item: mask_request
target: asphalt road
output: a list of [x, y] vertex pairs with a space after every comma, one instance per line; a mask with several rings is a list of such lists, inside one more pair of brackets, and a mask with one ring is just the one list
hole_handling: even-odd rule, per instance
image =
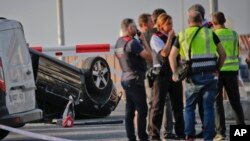
[[[77, 123], [73, 126], [75, 127], [68, 128], [64, 128], [59, 125], [54, 124], [38, 123], [30, 123], [19, 129], [26, 131], [29, 131], [33, 133], [37, 133], [40, 135], [45, 135], [50, 136], [57, 137], [70, 140], [93, 141], [125, 141], [127, 140], [126, 136], [124, 120], [124, 115], [125, 105], [124, 101], [121, 101], [118, 106], [117, 108], [109, 117], [98, 119], [78, 120], [74, 122]], [[38, 139], [14, 133], [10, 133], [4, 140], [5, 141], [40, 141], [44, 139]], [[228, 132], [227, 133], [227, 140], [229, 140], [229, 124], [231, 124], [235, 122], [233, 121], [227, 121]], [[198, 124], [196, 126], [196, 130], [198, 133], [201, 129], [201, 125], [197, 119]], [[249, 124], [249, 121], [246, 122]], [[52, 137], [51, 139], [48, 140], [52, 140]]]
[[[68, 128], [64, 128], [59, 125], [55, 124], [39, 123], [30, 123], [21, 128], [17, 128], [19, 129], [32, 132], [33, 133], [38, 133], [38, 134], [56, 137], [72, 140], [93, 141], [127, 141], [126, 136], [124, 120], [124, 111], [125, 109], [124, 104], [125, 106], [124, 101], [121, 101], [117, 107], [115, 111], [113, 111], [109, 117], [96, 119], [78, 120], [75, 121], [75, 123], [74, 127]], [[5, 141], [42, 141], [42, 139], [38, 139], [14, 133], [10, 133], [4, 140]], [[49, 139], [52, 140], [52, 138]]]

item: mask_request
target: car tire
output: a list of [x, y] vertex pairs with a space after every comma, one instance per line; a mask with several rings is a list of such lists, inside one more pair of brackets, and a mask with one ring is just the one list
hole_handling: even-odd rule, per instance
[[[107, 105], [110, 101], [110, 96], [111, 98], [112, 94], [114, 88], [112, 80], [111, 80], [110, 84], [107, 86], [108, 88], [98, 94], [89, 94], [89, 96], [91, 100], [87, 102], [83, 103], [78, 104], [80, 105], [75, 105], [75, 109], [76, 117], [77, 119], [86, 118], [99, 118], [109, 116], [111, 112], [110, 108], [109, 107], [108, 109], [109, 105]], [[87, 109], [83, 107], [88, 107], [88, 109]]]
[[111, 82], [111, 74], [109, 66], [107, 62], [104, 58], [98, 56], [96, 57], [90, 57], [86, 59], [85, 60], [83, 64], [84, 75], [86, 79], [85, 79], [88, 92], [91, 93], [99, 93], [103, 91], [109, 87], [106, 86], [109, 86]]
[[9, 133], [9, 131], [0, 129], [0, 140], [4, 139]]

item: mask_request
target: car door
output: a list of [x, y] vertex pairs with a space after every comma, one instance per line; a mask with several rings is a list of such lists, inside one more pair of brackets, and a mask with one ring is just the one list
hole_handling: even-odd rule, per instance
[[[23, 30], [22, 29], [22, 25], [18, 22], [14, 21], [10, 21], [6, 20], [6, 27], [2, 26], [3, 30], [1, 31], [0, 35], [2, 55], [2, 66], [4, 75], [6, 91], [6, 104], [9, 114], [12, 114], [32, 110], [35, 108], [35, 85], [32, 67], [32, 63], [24, 36]], [[13, 22], [8, 24], [7, 22]]]

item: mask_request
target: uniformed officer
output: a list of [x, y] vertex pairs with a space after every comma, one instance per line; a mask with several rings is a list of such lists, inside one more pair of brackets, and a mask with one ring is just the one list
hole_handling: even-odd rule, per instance
[[218, 89], [218, 93], [216, 97], [216, 129], [217, 135], [215, 136], [215, 140], [220, 140], [225, 139], [226, 135], [225, 134], [226, 129], [225, 122], [225, 117], [223, 103], [223, 87], [224, 87], [226, 91], [231, 105], [233, 110], [236, 114], [235, 113], [236, 124], [245, 124], [244, 119], [244, 115], [241, 103], [240, 102], [240, 96], [238, 82], [239, 60], [239, 44], [238, 35], [235, 31], [225, 27], [225, 24], [226, 20], [224, 14], [221, 12], [216, 12], [212, 14], [212, 20], [215, 31], [214, 31], [219, 38], [221, 42], [227, 56], [224, 64], [220, 70], [219, 73]]
[[[186, 98], [185, 113], [184, 112], [185, 126], [185, 132], [187, 140], [194, 140], [195, 134], [195, 109], [199, 98], [203, 98], [204, 122], [204, 129], [203, 136], [204, 140], [213, 140], [215, 133], [215, 123], [214, 104], [217, 88], [217, 80], [215, 76], [215, 73], [223, 64], [226, 56], [222, 46], [218, 37], [214, 34], [212, 30], [206, 27], [202, 26], [202, 18], [199, 12], [195, 11], [189, 11], [188, 22], [189, 26], [184, 32], [180, 32], [174, 45], [171, 50], [169, 57], [170, 64], [173, 74], [172, 79], [176, 82], [178, 78], [176, 74], [177, 70], [177, 64], [176, 59], [178, 54], [180, 53], [182, 59], [191, 61], [191, 72], [186, 80], [186, 90], [185, 94]], [[219, 57], [220, 58], [216, 57], [218, 52]], [[190, 49], [190, 55], [188, 54]]]

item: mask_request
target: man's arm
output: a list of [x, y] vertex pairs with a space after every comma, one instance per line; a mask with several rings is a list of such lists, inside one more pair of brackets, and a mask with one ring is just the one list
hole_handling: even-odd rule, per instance
[[169, 57], [169, 61], [171, 69], [173, 73], [172, 80], [176, 82], [178, 80], [178, 76], [176, 75], [177, 69], [177, 60], [176, 62], [177, 58], [177, 57], [179, 53], [179, 49], [177, 47], [173, 46], [170, 52]]
[[219, 54], [218, 67], [218, 71], [220, 71], [220, 70], [223, 65], [226, 58], [226, 54], [222, 45], [218, 36], [213, 32], [213, 40], [217, 47], [217, 53]]
[[219, 55], [218, 68], [219, 71], [223, 65], [226, 58], [226, 54], [221, 43], [218, 43], [217, 46], [217, 51]]
[[142, 42], [143, 47], [144, 45], [144, 50], [140, 52], [140, 56], [145, 59], [148, 60], [152, 61], [151, 49], [150, 46], [149, 46], [147, 41], [146, 40], [145, 36], [142, 34], [140, 37], [140, 38]]

